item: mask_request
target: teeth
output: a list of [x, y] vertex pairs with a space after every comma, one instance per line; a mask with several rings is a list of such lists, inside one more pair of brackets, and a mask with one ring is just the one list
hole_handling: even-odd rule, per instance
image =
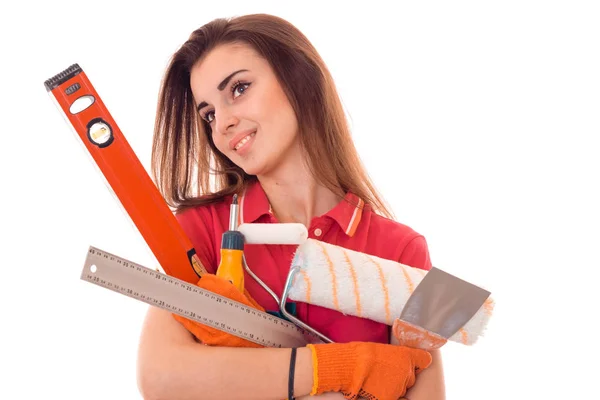
[[244, 138], [239, 142], [238, 143], [235, 147], [235, 149], [236, 151], [248, 142], [250, 139], [251, 138], [255, 136], [255, 133], [252, 133]]

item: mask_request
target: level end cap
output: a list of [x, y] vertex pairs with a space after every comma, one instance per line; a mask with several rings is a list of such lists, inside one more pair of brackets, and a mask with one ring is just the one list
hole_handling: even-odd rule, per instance
[[81, 67], [76, 63], [70, 66], [66, 69], [52, 77], [48, 79], [44, 83], [47, 91], [50, 91], [57, 87], [66, 81], [77, 75], [82, 72]]

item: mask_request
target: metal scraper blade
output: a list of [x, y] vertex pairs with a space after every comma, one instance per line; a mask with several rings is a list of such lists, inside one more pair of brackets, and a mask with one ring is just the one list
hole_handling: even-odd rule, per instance
[[474, 316], [489, 296], [490, 292], [456, 277], [437, 268], [433, 267], [418, 285], [406, 303], [399, 318], [394, 325], [393, 332], [401, 345], [429, 349], [439, 348]]

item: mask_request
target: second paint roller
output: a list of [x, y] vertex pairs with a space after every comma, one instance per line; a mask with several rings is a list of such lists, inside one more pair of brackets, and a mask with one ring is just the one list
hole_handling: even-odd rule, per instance
[[255, 223], [238, 225], [239, 212], [238, 195], [234, 194], [230, 209], [229, 230], [223, 233], [221, 244], [221, 260], [217, 270], [216, 275], [222, 278], [229, 280], [240, 292], [244, 292], [244, 281], [243, 252], [245, 244], [284, 244], [299, 245], [307, 240], [308, 235], [305, 225], [298, 223]]

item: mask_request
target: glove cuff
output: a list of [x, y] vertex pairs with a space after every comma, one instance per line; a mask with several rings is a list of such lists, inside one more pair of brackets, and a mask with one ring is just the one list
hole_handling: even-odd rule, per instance
[[310, 394], [311, 396], [331, 391], [341, 392], [351, 385], [353, 369], [356, 365], [357, 355], [355, 346], [351, 343], [344, 344], [332, 343], [326, 344], [310, 344], [306, 345], [311, 349], [312, 354], [313, 376], [313, 386]]

